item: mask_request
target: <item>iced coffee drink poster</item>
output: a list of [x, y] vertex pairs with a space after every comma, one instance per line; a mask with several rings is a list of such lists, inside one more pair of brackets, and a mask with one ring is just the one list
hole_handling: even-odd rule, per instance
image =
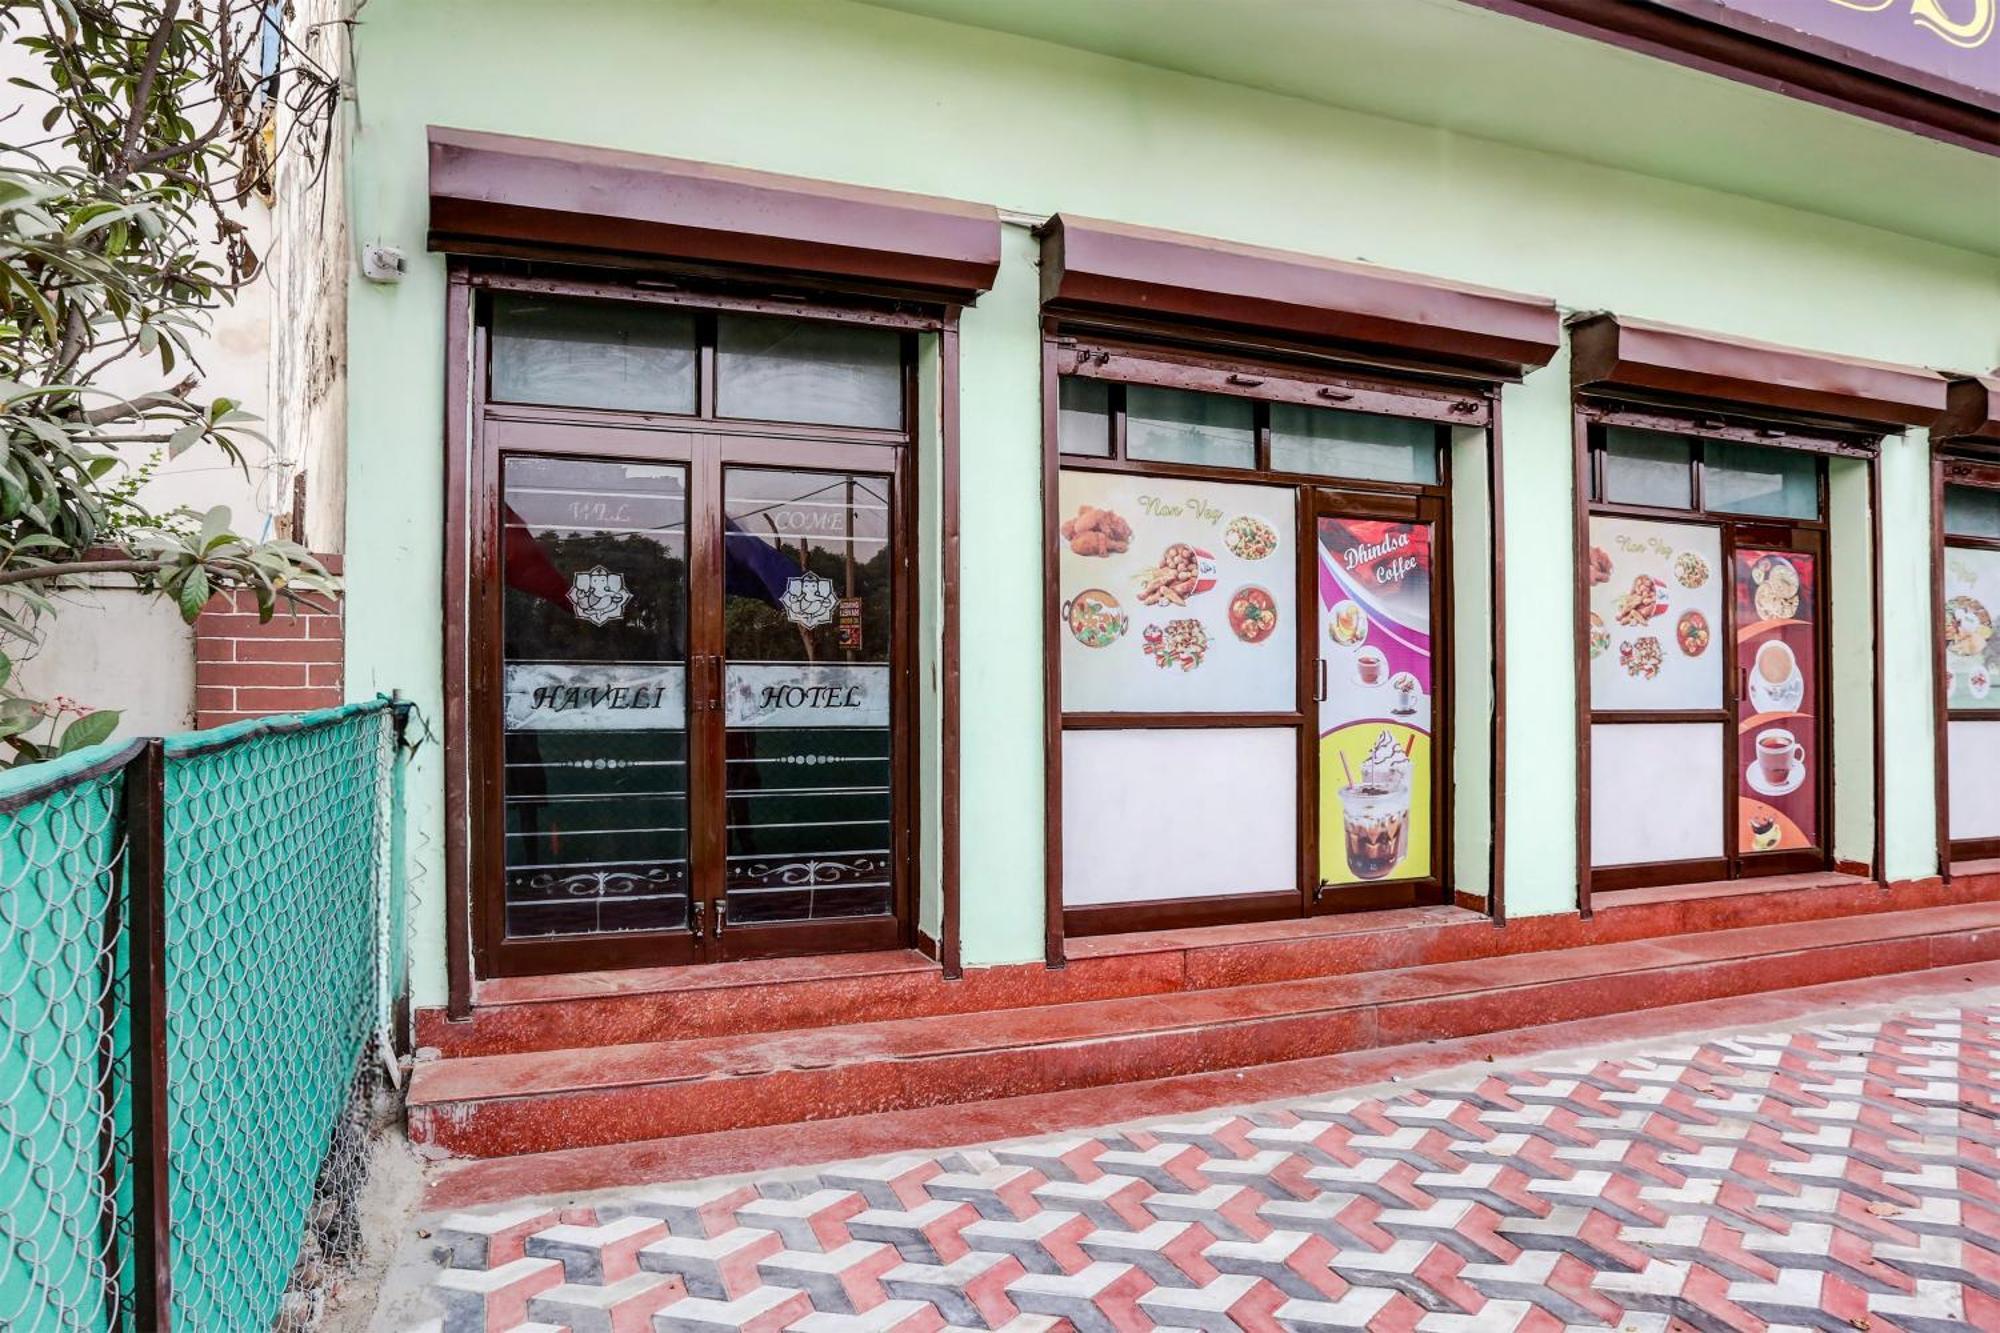
[[1327, 884], [1344, 884], [1420, 878], [1430, 875], [1433, 683], [1431, 649], [1432, 533], [1428, 523], [1322, 517], [1316, 524], [1320, 613], [1318, 656], [1324, 678], [1319, 716], [1320, 774], [1320, 879]]

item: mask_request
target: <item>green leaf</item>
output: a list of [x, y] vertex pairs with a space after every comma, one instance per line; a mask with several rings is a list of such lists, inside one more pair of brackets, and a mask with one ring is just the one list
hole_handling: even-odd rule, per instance
[[189, 623], [194, 623], [212, 594], [207, 572], [199, 568], [192, 569], [180, 588], [178, 596], [179, 607], [184, 620]]
[[207, 428], [206, 423], [198, 421], [184, 426], [174, 431], [168, 442], [167, 453], [170, 458], [177, 457], [201, 439]]
[[121, 716], [118, 710], [102, 709], [77, 718], [63, 730], [58, 748], [58, 754], [68, 754], [85, 747], [101, 743], [109, 738], [117, 728]]

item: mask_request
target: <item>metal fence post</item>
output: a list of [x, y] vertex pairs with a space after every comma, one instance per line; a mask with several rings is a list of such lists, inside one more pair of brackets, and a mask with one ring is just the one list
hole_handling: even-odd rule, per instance
[[171, 1277], [166, 989], [165, 759], [162, 740], [151, 737], [135, 757], [125, 775], [125, 799], [131, 934], [129, 942], [132, 1091], [134, 1298], [135, 1322], [139, 1329], [168, 1333], [171, 1321]]

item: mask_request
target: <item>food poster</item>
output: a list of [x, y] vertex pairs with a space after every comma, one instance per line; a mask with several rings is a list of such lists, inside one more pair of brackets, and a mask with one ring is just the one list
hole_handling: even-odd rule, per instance
[[1323, 700], [1319, 707], [1320, 881], [1332, 885], [1427, 877], [1431, 872], [1433, 685], [1431, 628], [1432, 532], [1430, 524], [1330, 517], [1317, 522], [1317, 577], [1320, 607], [1318, 655], [1324, 675]]
[[1067, 712], [1288, 712], [1296, 709], [1297, 576], [1293, 490], [1065, 469], [1059, 479], [1058, 575], [1063, 709]]
[[1591, 704], [1592, 710], [1712, 710], [1722, 707], [1723, 653], [1713, 642], [1723, 629], [1721, 535], [1719, 528], [1599, 515], [1590, 518], [1590, 547], [1586, 557]]
[[1738, 851], [1745, 853], [1817, 846], [1817, 718], [1816, 559], [1800, 552], [1740, 548], [1734, 553], [1733, 588], [1738, 670], [1742, 685], [1738, 705]]
[[1947, 546], [1945, 556], [1943, 626], [1946, 678], [1944, 684], [1948, 708], [1959, 710], [2000, 709], [2000, 693], [1993, 688], [2000, 675], [2000, 637], [1994, 634], [1996, 610], [2000, 610], [2000, 551]]

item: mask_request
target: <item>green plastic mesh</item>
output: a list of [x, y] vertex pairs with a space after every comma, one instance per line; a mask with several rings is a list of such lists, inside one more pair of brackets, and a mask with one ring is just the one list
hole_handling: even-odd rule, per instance
[[323, 1208], [330, 1151], [348, 1132], [360, 1080], [365, 1090], [383, 999], [394, 728], [390, 709], [375, 703], [308, 716], [298, 728], [230, 738], [227, 731], [180, 738], [166, 743], [166, 957], [172, 1318], [175, 1329], [214, 1330], [304, 1326], [314, 1313], [286, 1297], [303, 1249], [338, 1244], [352, 1225]]
[[132, 747], [100, 746], [0, 778], [0, 798], [13, 807], [0, 817], [0, 1328], [20, 1333], [109, 1329], [129, 1325], [130, 1174], [124, 1012], [122, 765]]

